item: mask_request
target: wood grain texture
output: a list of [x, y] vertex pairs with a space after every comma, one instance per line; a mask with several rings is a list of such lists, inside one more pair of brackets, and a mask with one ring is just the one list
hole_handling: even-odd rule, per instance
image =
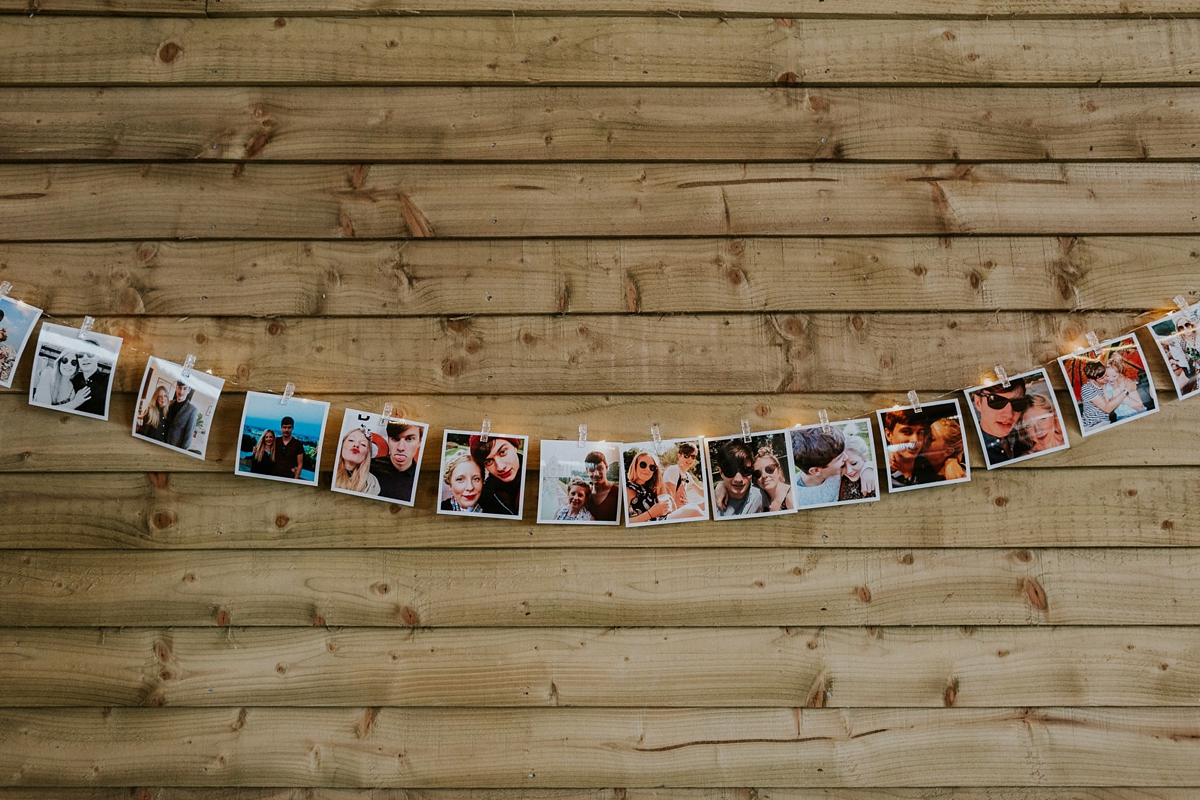
[[408, 161], [799, 160], [999, 161], [1010, 160], [1196, 160], [1200, 94], [1196, 88], [808, 88], [388, 87], [282, 87], [0, 88], [0, 160], [285, 160]]
[[43, 14], [72, 14], [159, 16], [205, 16], [207, 0], [0, 0], [0, 14], [21, 14], [31, 16]]
[[280, 238], [378, 238], [600, 236], [1058, 234], [1194, 234], [1200, 230], [1200, 208], [1195, 203], [1200, 164], [1122, 163], [876, 165], [872, 164], [683, 164], [455, 165], [125, 164], [0, 165], [1, 239], [10, 241], [148, 238], [261, 238], [265, 230]]
[[826, 628], [453, 630], [383, 632], [369, 629], [10, 629], [0, 630], [0, 704], [6, 707], [111, 706], [210, 707], [214, 706], [589, 707], [987, 707], [1068, 703], [1073, 706], [1197, 706], [1200, 702], [1200, 649], [1194, 628]]
[[838, 709], [706, 710], [548, 709], [227, 709], [4, 710], [0, 716], [0, 771], [9, 785], [81, 785], [142, 783], [150, 771], [164, 782], [196, 785], [473, 786], [527, 787], [697, 784], [739, 786], [754, 782], [837, 786], [922, 785], [940, 780], [960, 785], [1022, 785], [1125, 784], [1152, 781], [1182, 786], [1200, 782], [1200, 743], [1193, 709], [960, 709], [844, 710]]
[[895, 788], [845, 789], [754, 787], [692, 789], [680, 788], [524, 789], [345, 789], [322, 787], [284, 788], [238, 788], [150, 787], [144, 786], [133, 789], [58, 787], [39, 787], [35, 789], [0, 787], [0, 800], [128, 800], [132, 797], [136, 800], [622, 800], [752, 800], [755, 796], [761, 800], [958, 800], [1192, 800], [1192, 789], [1164, 787], [1007, 787], [903, 789]]
[[[1200, 545], [1200, 525], [1195, 514], [1198, 481], [1196, 468], [1131, 468], [1124, 466], [1098, 469], [1010, 469], [973, 472], [972, 481], [927, 492], [912, 492], [849, 508], [818, 509], [741, 524], [703, 522], [637, 529], [636, 537], [621, 529], [534, 524], [532, 508], [523, 524], [502, 520], [453, 520], [435, 514], [437, 480], [429, 471], [421, 477], [414, 510], [318, 490], [305, 491], [274, 482], [240, 480], [226, 474], [6, 474], [4, 515], [0, 515], [0, 549], [158, 549], [463, 547], [467, 548], [626, 547], [1028, 547], [1194, 547]], [[537, 475], [531, 469], [527, 491], [533, 493]]]
[[[682, 386], [709, 393], [830, 392], [899, 392], [899, 403], [909, 388], [950, 391], [979, 384], [993, 364], [1006, 363], [1010, 371], [1050, 362], [1086, 343], [1084, 332], [1094, 331], [1103, 338], [1131, 331], [1153, 318], [1132, 313], [1098, 312], [1079, 315], [1016, 312], [925, 314], [728, 314], [675, 316], [538, 316], [407, 318], [280, 318], [264, 320], [217, 317], [170, 318], [112, 317], [96, 321], [96, 330], [121, 336], [130, 351], [127, 365], [118, 364], [113, 388], [133, 392], [140, 386], [148, 352], [181, 362], [187, 352], [197, 355], [197, 364], [236, 383], [228, 388], [281, 391], [286, 382], [295, 382], [297, 395], [343, 392], [541, 394], [678, 392]], [[377, 371], [362, 368], [364, 363], [386, 364], [391, 375], [404, 377], [383, 384]], [[30, 357], [18, 372], [14, 387], [27, 391], [32, 362]]]
[[0, 82], [7, 84], [385, 84], [519, 84], [523, 83], [771, 85], [775, 83], [929, 85], [953, 84], [994, 85], [1200, 83], [1200, 21], [1194, 19], [1118, 20], [798, 20], [659, 17], [433, 17], [421, 16], [377, 19], [283, 18], [220, 19], [81, 17], [0, 17]]
[[840, 311], [1103, 310], [1160, 307], [1177, 293], [1200, 298], [1200, 237], [946, 237], [898, 238], [773, 238], [565, 240], [245, 241], [163, 241], [62, 243], [0, 243], [0, 277], [14, 283], [13, 295], [56, 315], [203, 316], [219, 309], [226, 316], [284, 316], [437, 315], [687, 313], [775, 311]]
[[[184, 625], [446, 627], [861, 625], [984, 625], [989, 624], [1200, 625], [1200, 550], [1184, 549], [853, 550], [712, 548], [659, 550], [605, 549], [480, 550], [165, 551], [0, 551], [0, 625], [44, 627]], [[637, 538], [636, 531], [618, 530], [613, 541]]]

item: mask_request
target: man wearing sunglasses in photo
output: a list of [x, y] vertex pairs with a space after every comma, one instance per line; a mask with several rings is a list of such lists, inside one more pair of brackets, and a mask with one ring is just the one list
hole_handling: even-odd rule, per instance
[[754, 453], [749, 445], [737, 439], [727, 441], [721, 446], [717, 454], [717, 466], [720, 474], [725, 506], [716, 508], [716, 516], [721, 517], [746, 516], [761, 513], [769, 508], [770, 500], [755, 483], [755, 471], [753, 467]]
[[1026, 387], [1024, 378], [1012, 378], [1008, 389], [998, 384], [977, 391], [971, 400], [982, 432], [983, 445], [990, 465], [997, 465], [1028, 454], [1031, 446], [1017, 433], [1022, 414], [1032, 405], [1032, 399], [1026, 396]]

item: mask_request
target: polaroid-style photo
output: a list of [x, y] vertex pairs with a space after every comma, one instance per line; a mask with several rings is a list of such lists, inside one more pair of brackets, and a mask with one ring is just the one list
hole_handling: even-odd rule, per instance
[[0, 387], [11, 388], [19, 360], [38, 320], [42, 314], [42, 310], [6, 296], [0, 296]]
[[441, 480], [440, 500], [437, 513], [513, 519], [521, 519], [523, 512], [523, 499], [528, 448], [528, 436], [489, 433], [485, 436], [480, 432], [446, 430], [443, 436], [440, 474]]
[[969, 458], [965, 448], [961, 410], [958, 399], [923, 404], [920, 408], [902, 407], [876, 411], [889, 462], [888, 489], [891, 493], [970, 480]]
[[331, 487], [333, 491], [409, 506], [414, 504], [416, 486], [428, 428], [427, 424], [347, 408], [343, 417]]
[[1162, 320], [1147, 325], [1166, 362], [1179, 398], [1185, 399], [1200, 393], [1200, 321], [1200, 303], [1172, 314]]
[[80, 336], [80, 330], [45, 322], [41, 328], [31, 384], [29, 400], [31, 405], [107, 420], [113, 377], [122, 342], [120, 337], [89, 331]]
[[655, 442], [643, 442], [623, 445], [623, 468], [625, 475], [625, 518], [627, 527], [655, 524], [664, 524], [708, 519], [707, 479], [701, 455], [703, 442], [700, 438], [661, 440], [657, 447]]
[[870, 420], [866, 418], [795, 427], [789, 433], [791, 454], [796, 476], [793, 485], [794, 502], [799, 510], [877, 501], [881, 498], [881, 485], [874, 447], [873, 430]]
[[132, 432], [135, 437], [174, 449], [199, 459], [204, 460], [215, 408], [225, 380], [193, 369], [184, 377], [184, 366], [150, 356], [139, 392]]
[[238, 459], [233, 474], [315, 486], [318, 478], [322, 443], [330, 403], [291, 397], [284, 403], [282, 396], [248, 391], [242, 415]]
[[1073, 399], [1082, 435], [1086, 436], [1158, 411], [1158, 404], [1155, 389], [1146, 366], [1145, 358], [1133, 333], [1099, 343], [1097, 348], [1083, 349], [1057, 359]]
[[1062, 416], [1046, 370], [1040, 368], [1008, 379], [1008, 386], [999, 381], [965, 390], [967, 401], [983, 451], [987, 469], [1008, 465], [1069, 448]]
[[553, 524], [618, 525], [620, 520], [619, 512], [624, 494], [624, 474], [622, 469], [620, 443], [553, 440], [541, 440], [541, 453], [537, 523]]
[[744, 434], [706, 438], [704, 450], [712, 500], [713, 519], [718, 520], [754, 516], [771, 516], [796, 512], [791, 483], [791, 453], [787, 430], [751, 434], [748, 442]]

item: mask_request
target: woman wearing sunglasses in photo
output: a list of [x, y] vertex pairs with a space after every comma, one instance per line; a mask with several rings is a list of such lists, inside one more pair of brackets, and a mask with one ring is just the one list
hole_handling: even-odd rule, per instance
[[70, 410], [77, 409], [90, 398], [90, 390], [86, 385], [76, 391], [74, 380], [80, 375], [79, 357], [68, 353], [64, 353], [41, 370], [33, 384], [33, 402], [39, 405]]
[[[627, 471], [626, 493], [627, 497], [626, 510], [627, 524], [705, 517], [704, 510], [697, 503], [688, 502], [681, 506], [677, 506], [674, 498], [677, 487], [668, 484], [663, 478], [663, 472], [658, 457], [646, 450], [638, 450]], [[685, 446], [691, 448], [691, 462], [695, 460], [695, 447], [684, 442], [680, 447], [680, 460], [685, 464], [683, 450]], [[679, 485], [686, 489], [687, 483], [681, 481]]]
[[[750, 477], [754, 480], [754, 485], [764, 493], [766, 500], [763, 511], [768, 512], [775, 512], [794, 508], [790, 483], [786, 479], [779, 461], [770, 447], [760, 447], [754, 457]], [[728, 501], [724, 480], [715, 480], [714, 485], [714, 512], [723, 517]]]

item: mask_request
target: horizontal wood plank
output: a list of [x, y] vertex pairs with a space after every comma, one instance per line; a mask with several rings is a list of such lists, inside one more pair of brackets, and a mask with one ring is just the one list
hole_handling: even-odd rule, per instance
[[1004, 88], [773, 88], [403, 87], [256, 87], [36, 88], [0, 88], [0, 160], [281, 160], [394, 161], [810, 160], [983, 161], [1028, 160], [1194, 160], [1200, 124], [1200, 90], [1182, 87], [1008, 89]]
[[226, 316], [466, 315], [592, 313], [682, 313], [776, 311], [843, 311], [1100, 310], [1160, 307], [1178, 293], [1200, 298], [1200, 237], [954, 237], [898, 238], [790, 238], [559, 240], [251, 241], [165, 241], [61, 243], [0, 243], [0, 276], [14, 284], [13, 295], [56, 315], [203, 316], [219, 309]]
[[320, 84], [520, 83], [769, 85], [783, 84], [994, 85], [1200, 83], [1200, 21], [1194, 19], [1074, 20], [917, 20], [642, 17], [434, 17], [424, 15], [378, 19], [270, 18], [224, 19], [0, 16], [0, 82], [7, 84]]
[[[524, 525], [505, 520], [452, 520], [435, 514], [437, 478], [428, 472], [420, 480], [415, 508], [407, 509], [319, 490], [306, 490], [271, 482], [241, 480], [227, 474], [10, 474], [4, 477], [6, 505], [0, 520], [0, 549], [160, 549], [466, 547], [649, 547], [940, 547], [1053, 546], [1057, 547], [1200, 546], [1200, 524], [1196, 517], [1197, 469], [1180, 467], [1131, 469], [1123, 467], [1087, 470], [1013, 469], [974, 472], [970, 483], [888, 497], [876, 503], [812, 510], [740, 524], [709, 522], [639, 528], [636, 536], [608, 527], [536, 525], [530, 507]], [[527, 479], [532, 504], [536, 472]]]
[[[680, 393], [737, 394], [783, 392], [893, 392], [882, 407], [901, 402], [908, 389], [952, 391], [979, 384], [996, 363], [1006, 364], [1012, 375], [1086, 345], [1085, 331], [1113, 337], [1135, 329], [1155, 317], [1131, 313], [1097, 312], [1079, 315], [1016, 312], [964, 313], [933, 314], [734, 314], [654, 316], [539, 316], [403, 318], [191, 318], [113, 317], [97, 320], [95, 330], [122, 336], [127, 350], [115, 373], [114, 389], [133, 392], [140, 386], [148, 353], [181, 362], [187, 353], [195, 354], [199, 366], [233, 382], [229, 390], [281, 391], [286, 382], [295, 382], [298, 396], [331, 392], [366, 392], [462, 394]], [[27, 393], [34, 367], [31, 354], [17, 370], [14, 388]], [[361, 364], [386, 364], [392, 381]], [[1171, 386], [1164, 364], [1151, 362], [1162, 377], [1159, 385]], [[405, 416], [427, 421], [420, 407]]]
[[31, 16], [43, 14], [72, 14], [159, 16], [205, 16], [207, 0], [0, 0], [0, 14], [22, 14]]
[[910, 709], [898, 710], [778, 709], [633, 710], [311, 709], [230, 708], [226, 709], [34, 709], [0, 711], [0, 774], [8, 785], [81, 785], [142, 783], [149, 774], [166, 783], [218, 786], [480, 786], [747, 785], [753, 782], [835, 786], [923, 785], [939, 782], [967, 785], [1044, 785], [1163, 783], [1180, 786], [1200, 784], [1200, 743], [1193, 709]]
[[472, 630], [396, 632], [361, 629], [0, 629], [0, 705], [7, 707], [70, 706], [215, 706], [330, 707], [334, 706], [479, 707], [635, 706], [640, 707], [987, 707], [1065, 703], [1075, 706], [1197, 706], [1200, 702], [1200, 654], [1194, 628], [863, 628], [825, 628]]
[[[1093, 625], [1200, 625], [1200, 551], [1192, 549], [843, 550], [743, 549], [604, 550], [548, 549], [522, 552], [513, 550], [135, 551], [2, 551], [0, 559], [0, 625], [41, 627], [84, 626], [305, 626], [460, 627], [856, 625], [987, 625], [1070, 624]], [[636, 532], [618, 531], [614, 537], [637, 538]]]
[[472, 164], [452, 165], [132, 164], [19, 164], [0, 166], [1, 241], [155, 238], [380, 238], [596, 236], [1059, 234], [1197, 234], [1200, 226], [1195, 200], [1200, 164], [1118, 163], [877, 165], [873, 164]]
[[[92, 787], [52, 787], [22, 788], [0, 787], [0, 800], [129, 800], [131, 796], [138, 800], [526, 800], [624, 800], [750, 800], [755, 796], [764, 800], [944, 800], [948, 790], [891, 788], [847, 789], [756, 787], [716, 788], [645, 788], [629, 787], [590, 789], [409, 789], [398, 790], [315, 787], [293, 788], [246, 788], [140, 787], [135, 789]], [[1186, 788], [1156, 787], [1040, 787], [1035, 788], [1021, 787], [954, 787], [952, 796], [957, 800], [1193, 800], [1194, 790]]]

